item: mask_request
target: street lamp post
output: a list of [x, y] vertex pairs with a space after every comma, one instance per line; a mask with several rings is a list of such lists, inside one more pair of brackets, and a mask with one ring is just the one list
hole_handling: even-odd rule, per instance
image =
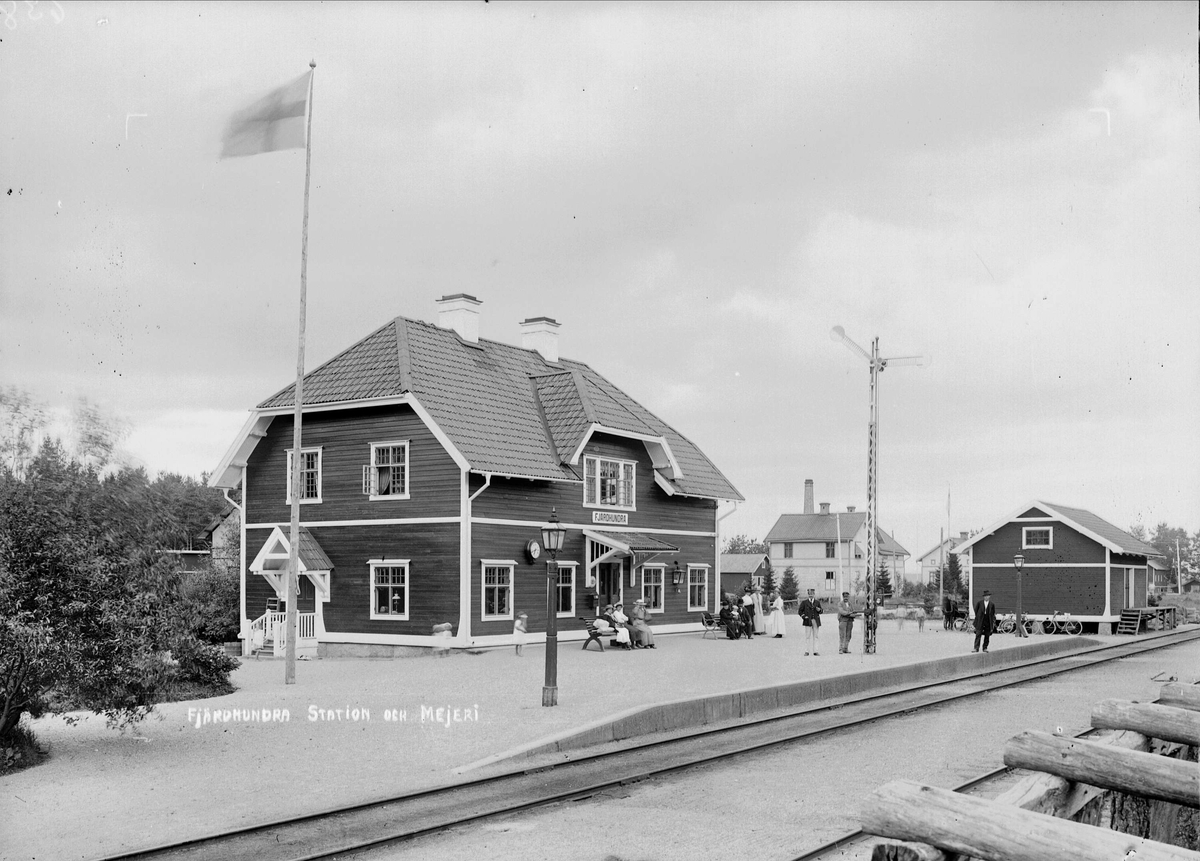
[[864, 654], [876, 653], [876, 636], [878, 617], [876, 597], [876, 581], [878, 564], [877, 509], [877, 476], [878, 466], [877, 443], [878, 437], [877, 400], [878, 374], [891, 364], [925, 366], [931, 361], [927, 356], [916, 356], [885, 358], [879, 356], [879, 337], [872, 339], [872, 348], [870, 354], [847, 336], [842, 326], [835, 326], [830, 333], [832, 340], [840, 342], [868, 361], [870, 369], [869, 403], [870, 407], [868, 442], [868, 478], [866, 527], [867, 533], [866, 575], [865, 579], [866, 595], [866, 607], [864, 617]]
[[1017, 595], [1016, 604], [1016, 628], [1015, 632], [1017, 637], [1028, 637], [1024, 625], [1022, 611], [1022, 572], [1024, 561], [1023, 554], [1015, 554], [1013, 561], [1014, 567], [1016, 571]]
[[552, 508], [551, 520], [541, 527], [543, 545], [550, 555], [550, 559], [547, 563], [547, 613], [546, 636], [545, 679], [542, 697], [542, 707], [556, 706], [558, 701], [557, 674], [557, 594], [558, 569], [557, 556], [562, 547], [566, 529], [558, 520], [556, 510]]

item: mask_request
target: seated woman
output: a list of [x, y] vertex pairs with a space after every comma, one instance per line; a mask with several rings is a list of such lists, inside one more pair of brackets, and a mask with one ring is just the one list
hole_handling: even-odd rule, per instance
[[650, 615], [644, 599], [639, 598], [635, 602], [633, 610], [633, 621], [631, 626], [636, 647], [655, 649], [654, 637], [648, 623]]
[[741, 635], [741, 624], [740, 615], [733, 605], [725, 601], [719, 614], [719, 620], [726, 630], [727, 638], [732, 639], [739, 639]]
[[[605, 606], [605, 611], [599, 616], [595, 626], [601, 631], [603, 635], [607, 636], [609, 632], [600, 628], [600, 620], [604, 620], [607, 626], [612, 629], [612, 633], [615, 637], [617, 644], [628, 650], [632, 650], [632, 644], [629, 629], [624, 623], [619, 623], [614, 612], [615, 608], [612, 604]], [[628, 620], [622, 612], [619, 617]]]

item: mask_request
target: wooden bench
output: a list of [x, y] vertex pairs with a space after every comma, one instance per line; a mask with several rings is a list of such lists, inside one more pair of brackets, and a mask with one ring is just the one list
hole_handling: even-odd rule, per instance
[[595, 627], [594, 620], [583, 617], [578, 617], [580, 621], [584, 621], [588, 635], [588, 639], [583, 644], [582, 648], [586, 650], [589, 644], [594, 641], [599, 645], [601, 651], [604, 652], [604, 646], [601, 631]]

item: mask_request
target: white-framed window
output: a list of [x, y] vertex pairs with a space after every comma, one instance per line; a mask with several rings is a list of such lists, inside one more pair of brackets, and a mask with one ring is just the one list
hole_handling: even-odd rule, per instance
[[825, 591], [831, 593], [836, 591], [835, 572], [831, 571], [825, 571]]
[[[322, 472], [321, 468], [322, 452], [321, 447], [301, 448], [301, 459], [300, 482], [301, 492], [298, 498], [302, 504], [309, 503], [321, 503], [322, 489]], [[292, 501], [293, 459], [294, 449], [288, 449], [287, 457], [286, 502], [290, 505]]]
[[836, 558], [836, 542], [825, 542], [825, 558]]
[[577, 562], [560, 562], [558, 566], [556, 601], [556, 616], [564, 618], [575, 617], [575, 581]]
[[688, 564], [687, 575], [689, 610], [700, 611], [708, 609], [708, 579], [709, 565], [694, 565]]
[[409, 499], [409, 467], [408, 460], [409, 446], [408, 441], [393, 441], [389, 442], [371, 444], [371, 463], [363, 467], [363, 493], [373, 500]]
[[371, 580], [371, 594], [370, 619], [408, 620], [410, 607], [409, 598], [409, 559], [378, 559], [369, 561]]
[[664, 596], [665, 566], [644, 566], [642, 570], [642, 598], [645, 602], [647, 609], [651, 612], [661, 613], [665, 611]]
[[515, 560], [481, 560], [481, 620], [510, 620], [514, 619], [513, 604], [513, 587]]
[[783, 558], [793, 558], [794, 544], [790, 542], [784, 542], [783, 545]]
[[1022, 549], [1053, 549], [1053, 526], [1038, 526], [1036, 527], [1022, 527]]
[[635, 493], [636, 463], [593, 456], [584, 456], [585, 478], [585, 507], [610, 507], [635, 510]]

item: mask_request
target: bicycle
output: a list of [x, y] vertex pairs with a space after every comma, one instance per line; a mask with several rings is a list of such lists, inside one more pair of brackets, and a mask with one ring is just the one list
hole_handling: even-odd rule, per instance
[[[1003, 616], [997, 621], [996, 630], [998, 633], [1007, 634], [1014, 633], [1016, 629], [1016, 615], [1011, 613]], [[1033, 634], [1035, 630], [1041, 630], [1034, 621], [1028, 618], [1023, 618], [1022, 623], [1027, 635]]]
[[1070, 614], [1055, 610], [1053, 615], [1042, 622], [1042, 631], [1047, 634], [1064, 633], [1068, 635], [1079, 635], [1082, 631], [1082, 624], [1078, 621], [1070, 618]]

